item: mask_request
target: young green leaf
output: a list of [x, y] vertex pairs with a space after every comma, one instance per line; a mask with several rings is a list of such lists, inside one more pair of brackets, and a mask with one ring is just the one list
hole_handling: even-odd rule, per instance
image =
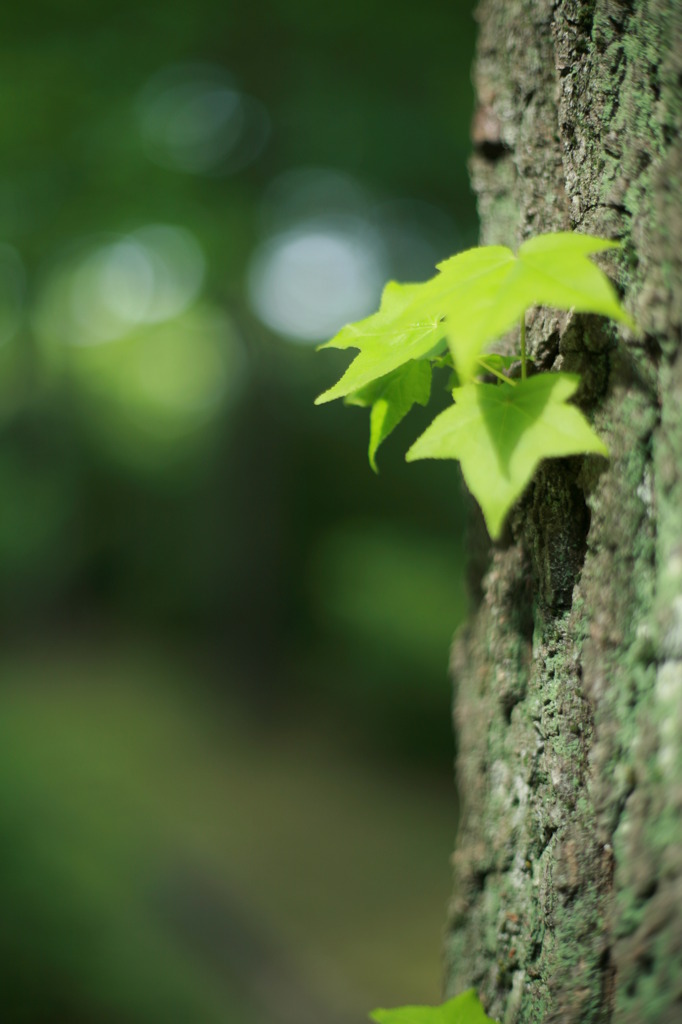
[[439, 264], [436, 276], [421, 284], [400, 285], [391, 281], [384, 290], [379, 311], [362, 321], [345, 326], [325, 347], [359, 349], [359, 353], [337, 384], [318, 397], [317, 404], [344, 397], [412, 360], [430, 356], [439, 340], [446, 336], [461, 383], [469, 382], [477, 372], [479, 358], [484, 349], [518, 322], [528, 308], [538, 305], [602, 314], [634, 327], [633, 321], [622, 308], [610, 280], [588, 257], [598, 252], [617, 247], [618, 243], [586, 235], [565, 232], [539, 236], [523, 243], [516, 256], [505, 246], [488, 246], [469, 249]]
[[370, 1014], [370, 1018], [378, 1024], [496, 1024], [485, 1013], [474, 990], [471, 989], [439, 1006], [406, 1006], [393, 1009], [379, 1009]]
[[417, 316], [411, 313], [413, 297], [423, 286], [410, 284], [405, 285], [389, 282], [384, 289], [379, 311], [360, 322], [347, 325], [330, 341], [320, 348], [359, 348], [359, 353], [338, 382], [315, 400], [318, 405], [356, 392], [373, 381], [385, 376], [406, 363], [427, 356], [445, 335], [445, 328], [437, 311], [428, 311]]
[[415, 403], [426, 406], [430, 398], [431, 382], [431, 367], [428, 360], [413, 360], [384, 377], [347, 396], [346, 403], [363, 407], [371, 407], [370, 420], [370, 438], [368, 454], [370, 464], [373, 470], [377, 473], [376, 453], [379, 446], [407, 414]]
[[579, 376], [553, 373], [538, 375], [514, 384], [468, 384], [452, 392], [456, 404], [439, 415], [408, 451], [406, 458], [410, 461], [425, 458], [450, 458], [459, 460], [466, 484], [481, 506], [492, 539], [499, 537], [507, 512], [525, 489], [540, 461], [545, 458], [584, 453], [608, 454], [608, 450], [576, 407], [565, 404], [578, 388]]
[[[485, 347], [516, 324], [528, 308], [539, 305], [606, 315], [634, 327], [634, 323], [621, 306], [614, 288], [604, 273], [588, 259], [589, 255], [618, 246], [617, 242], [566, 232], [536, 237], [523, 244], [515, 257], [509, 248], [493, 247], [495, 258], [477, 278], [471, 279], [469, 253], [463, 253], [439, 264], [440, 275], [427, 285], [437, 283], [438, 311], [446, 316], [448, 341], [456, 368], [463, 382], [470, 380], [476, 372], [478, 358]], [[432, 299], [424, 293], [425, 309]]]

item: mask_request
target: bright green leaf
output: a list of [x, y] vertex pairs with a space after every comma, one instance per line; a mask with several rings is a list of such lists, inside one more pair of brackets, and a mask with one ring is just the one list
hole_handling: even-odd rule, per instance
[[485, 347], [519, 322], [526, 309], [539, 305], [606, 315], [634, 327], [633, 321], [622, 308], [612, 284], [603, 272], [588, 259], [588, 255], [616, 247], [618, 243], [590, 236], [568, 233], [557, 233], [537, 237], [523, 244], [515, 257], [509, 248], [493, 247], [495, 257], [477, 278], [471, 279], [467, 252], [439, 264], [440, 282], [437, 290], [439, 315], [446, 315], [448, 340], [456, 367], [463, 381], [469, 381], [476, 372], [478, 358]]
[[342, 397], [391, 372], [412, 359], [420, 359], [438, 352], [437, 343], [446, 335], [459, 378], [466, 384], [477, 372], [479, 358], [484, 349], [518, 323], [528, 308], [539, 305], [607, 315], [634, 328], [634, 323], [621, 306], [610, 280], [588, 257], [596, 253], [617, 247], [618, 243], [586, 235], [565, 232], [539, 236], [524, 243], [516, 256], [505, 246], [488, 246], [469, 249], [439, 264], [436, 276], [421, 284], [400, 285], [392, 281], [385, 287], [379, 311], [361, 322], [345, 326], [325, 347], [360, 349], [358, 354], [338, 383], [317, 398], [318, 404]]
[[373, 381], [385, 376], [411, 360], [419, 359], [431, 353], [445, 334], [445, 328], [438, 313], [414, 314], [413, 299], [423, 286], [410, 284], [404, 285], [389, 281], [384, 290], [379, 311], [366, 319], [346, 326], [329, 342], [320, 348], [359, 348], [359, 353], [339, 381], [316, 399], [316, 404], [321, 404], [356, 392]]
[[393, 1009], [379, 1009], [370, 1014], [370, 1018], [378, 1024], [496, 1024], [485, 1013], [474, 990], [471, 989], [439, 1006], [406, 1006]]
[[427, 360], [415, 360], [346, 397], [346, 403], [371, 408], [370, 421], [370, 439], [368, 455], [371, 468], [377, 473], [376, 453], [379, 446], [407, 414], [415, 403], [426, 406], [429, 400], [431, 385], [431, 366]]
[[578, 388], [579, 376], [566, 374], [541, 374], [513, 384], [469, 384], [453, 391], [455, 404], [439, 415], [409, 450], [406, 457], [408, 461], [426, 458], [450, 458], [459, 460], [467, 486], [481, 506], [492, 539], [499, 537], [506, 514], [527, 486], [541, 459], [591, 452], [608, 456], [608, 450], [576, 407], [565, 404]]
[[524, 286], [532, 297], [530, 305], [542, 305], [604, 315], [625, 323], [634, 328], [635, 324], [621, 306], [616, 291], [607, 276], [586, 257], [608, 249], [618, 248], [617, 242], [574, 233], [565, 232], [539, 236], [524, 243], [519, 250], [518, 258], [524, 269]]

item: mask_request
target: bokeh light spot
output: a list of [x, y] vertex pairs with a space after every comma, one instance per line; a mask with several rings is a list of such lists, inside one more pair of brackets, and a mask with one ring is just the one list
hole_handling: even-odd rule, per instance
[[138, 95], [135, 110], [137, 127], [149, 158], [160, 165], [186, 173], [205, 175], [219, 175], [235, 173], [255, 161], [266, 144], [270, 131], [270, 121], [265, 107], [257, 100], [237, 90], [223, 68], [208, 64], [172, 65], [161, 71], [151, 79]]
[[129, 234], [82, 248], [55, 266], [39, 294], [33, 324], [48, 377], [67, 379], [74, 386], [90, 428], [127, 461], [146, 464], [165, 456], [179, 439], [194, 444], [217, 415], [231, 403], [244, 387], [246, 362], [243, 344], [228, 315], [199, 296], [206, 272], [202, 249], [189, 231], [175, 225], [147, 225]]
[[356, 218], [313, 219], [268, 240], [256, 250], [250, 266], [248, 286], [251, 305], [258, 317], [274, 331], [293, 341], [315, 343], [333, 335], [344, 323], [368, 315], [377, 305], [386, 273], [384, 249], [379, 238], [370, 226]]
[[122, 239], [111, 242], [91, 251], [77, 263], [71, 275], [68, 306], [65, 310], [64, 337], [70, 343], [76, 345], [98, 344], [123, 336], [136, 326], [145, 323], [158, 323], [178, 315], [190, 306], [199, 294], [205, 274], [205, 263], [202, 250], [192, 234], [181, 227], [168, 225], [148, 225]]

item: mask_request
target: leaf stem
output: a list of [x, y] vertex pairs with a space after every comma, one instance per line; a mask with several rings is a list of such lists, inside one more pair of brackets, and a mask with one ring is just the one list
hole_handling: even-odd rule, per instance
[[527, 372], [526, 361], [526, 327], [525, 320], [526, 310], [524, 310], [521, 315], [520, 322], [520, 338], [521, 360], [521, 379], [526, 381]]
[[506, 376], [489, 365], [484, 358], [479, 357], [478, 362], [485, 370], [498, 378], [502, 382], [507, 384], [516, 385], [516, 381]]

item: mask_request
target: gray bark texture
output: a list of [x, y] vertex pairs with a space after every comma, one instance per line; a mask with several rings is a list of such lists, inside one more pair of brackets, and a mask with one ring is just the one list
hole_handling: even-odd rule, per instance
[[577, 458], [545, 463], [509, 521], [506, 537], [482, 557], [475, 581], [479, 608], [452, 648], [462, 818], [454, 857], [455, 887], [446, 935], [446, 994], [476, 987], [490, 1016], [502, 1022], [668, 1024], [682, 1023], [682, 167], [682, 1], [669, 0], [481, 0], [475, 78], [477, 94], [472, 172], [482, 223], [482, 242], [515, 245], [531, 235], [568, 228], [621, 240], [623, 248], [601, 262], [624, 293], [624, 302], [642, 330], [636, 334], [596, 317], [540, 310], [528, 315], [530, 353], [540, 367], [581, 373], [579, 403], [610, 447], [611, 459]]

